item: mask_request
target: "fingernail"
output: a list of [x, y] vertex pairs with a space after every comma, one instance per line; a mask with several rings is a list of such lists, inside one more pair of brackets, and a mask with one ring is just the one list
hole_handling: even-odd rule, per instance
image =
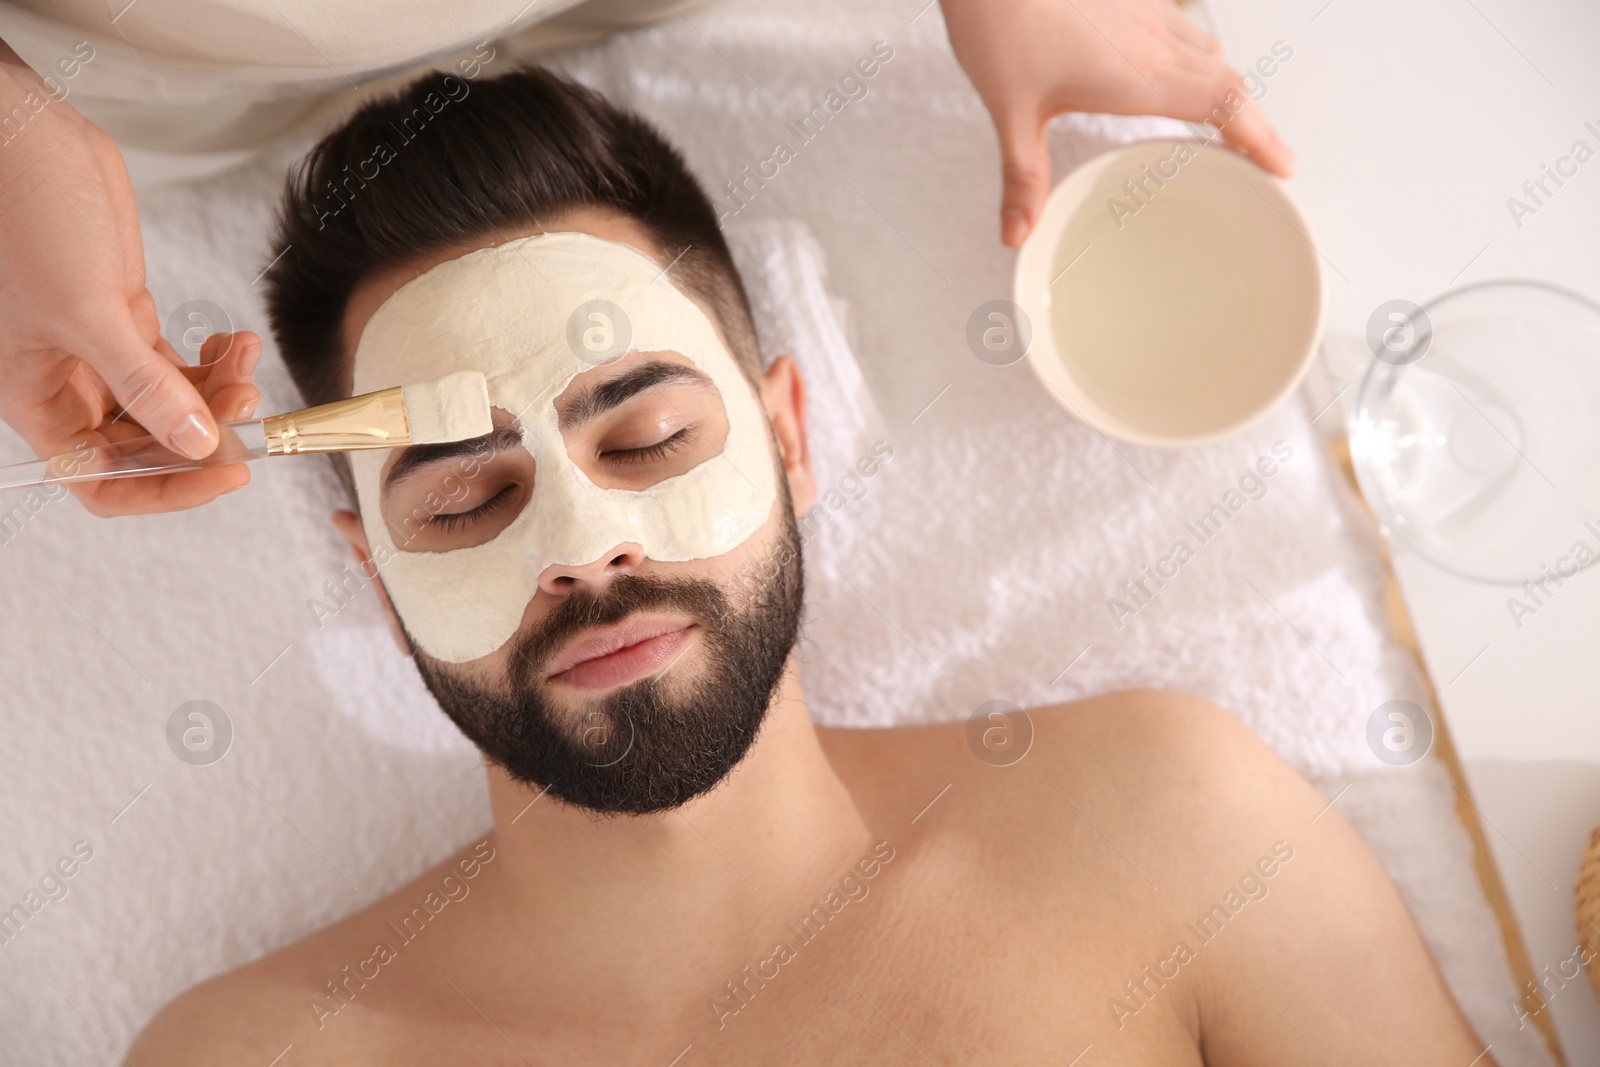
[[257, 343], [247, 347], [241, 355], [239, 366], [243, 377], [248, 378], [252, 375], [257, 366], [263, 348], [262, 344]]
[[172, 446], [178, 451], [190, 459], [202, 459], [214, 450], [218, 442], [216, 433], [197, 411], [190, 411], [172, 432], [170, 438]]
[[1015, 244], [1020, 243], [1027, 228], [1027, 217], [1024, 211], [1018, 208], [1008, 208], [1002, 211], [1002, 220], [1003, 240], [1008, 244]]
[[239, 416], [240, 419], [248, 419], [252, 417], [255, 412], [259, 402], [259, 398], [248, 400], [240, 407]]

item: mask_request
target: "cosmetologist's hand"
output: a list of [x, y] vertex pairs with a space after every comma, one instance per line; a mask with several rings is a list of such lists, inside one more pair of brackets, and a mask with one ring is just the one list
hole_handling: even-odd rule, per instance
[[[107, 516], [183, 510], [209, 502], [224, 493], [243, 487], [250, 479], [249, 467], [243, 463], [232, 463], [189, 471], [74, 483], [70, 487], [92, 514]], [[262, 338], [251, 332], [212, 334], [200, 348], [200, 364], [190, 367], [160, 338], [156, 346], [178, 364], [178, 372], [197, 391], [218, 423], [251, 418], [258, 404], [261, 392], [249, 382], [262, 350]], [[79, 443], [91, 446], [143, 437], [149, 432], [117, 408], [101, 425], [80, 435]]]
[[956, 55], [990, 112], [999, 133], [1003, 164], [1002, 241], [1017, 248], [1033, 228], [1052, 185], [1045, 129], [1050, 118], [1065, 111], [1154, 115], [1219, 124], [1224, 141], [1276, 176], [1287, 177], [1294, 167], [1293, 157], [1241, 85], [1241, 75], [1228, 65], [1217, 42], [1185, 19], [1172, 0], [940, 0]]
[[[146, 287], [142, 242], [132, 186], [120, 152], [111, 138], [72, 107], [0, 42], [0, 114], [27, 116], [0, 134], [0, 416], [43, 458], [130, 433], [151, 433], [174, 450], [198, 459], [217, 447], [216, 418], [234, 418], [255, 388], [223, 388], [248, 382], [261, 341], [252, 334], [236, 334], [226, 361], [196, 372], [162, 339], [154, 301]], [[176, 474], [78, 484], [73, 490], [93, 513], [109, 516], [195, 507], [249, 480], [243, 464]], [[208, 397], [190, 381], [216, 379]]]

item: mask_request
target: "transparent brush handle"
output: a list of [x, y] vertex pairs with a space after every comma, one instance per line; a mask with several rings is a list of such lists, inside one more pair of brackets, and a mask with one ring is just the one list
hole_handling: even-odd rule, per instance
[[261, 419], [220, 424], [220, 442], [216, 450], [204, 459], [194, 460], [168, 449], [150, 435], [62, 454], [53, 458], [29, 461], [0, 467], [0, 490], [183, 471], [253, 460], [268, 454], [265, 431]]

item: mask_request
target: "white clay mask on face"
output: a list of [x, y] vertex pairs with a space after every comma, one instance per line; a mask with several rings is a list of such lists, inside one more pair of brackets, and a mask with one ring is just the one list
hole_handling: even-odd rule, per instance
[[[436, 379], [455, 370], [479, 370], [486, 376], [491, 404], [520, 420], [523, 444], [536, 463], [533, 490], [523, 510], [490, 541], [441, 553], [398, 548], [380, 509], [380, 474], [388, 452], [350, 453], [368, 543], [394, 605], [421, 650], [438, 659], [456, 664], [488, 655], [512, 638], [547, 566], [592, 564], [629, 543], [640, 545], [648, 560], [677, 562], [717, 557], [740, 545], [767, 521], [777, 492], [766, 421], [747, 380], [703, 311], [676, 288], [661, 267], [633, 247], [581, 233], [545, 233], [474, 252], [431, 269], [390, 296], [366, 323], [354, 357], [354, 393]], [[710, 377], [721, 396], [729, 425], [722, 451], [690, 469], [639, 491], [597, 487], [570, 457], [560, 430], [555, 401], [575, 376], [631, 352], [674, 352]]]

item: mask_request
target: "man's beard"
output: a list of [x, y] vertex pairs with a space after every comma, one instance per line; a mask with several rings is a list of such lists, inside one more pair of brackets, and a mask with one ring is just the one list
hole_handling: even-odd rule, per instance
[[[661, 579], [626, 573], [610, 580], [600, 597], [581, 589], [564, 598], [538, 628], [512, 638], [509, 693], [480, 687], [411, 645], [419, 671], [443, 710], [479, 749], [514, 778], [546, 789], [552, 797], [598, 812], [643, 814], [675, 808], [716, 785], [740, 762], [756, 738], [797, 637], [803, 594], [801, 543], [786, 491], [781, 494], [782, 533], [770, 553], [741, 571], [739, 604], [715, 582], [701, 578]], [[706, 661], [697, 678], [689, 683], [671, 677], [671, 669], [590, 698], [578, 715], [565, 714], [549, 700], [543, 680], [546, 666], [565, 641], [590, 626], [613, 624], [639, 610], [680, 611], [698, 624]]]

